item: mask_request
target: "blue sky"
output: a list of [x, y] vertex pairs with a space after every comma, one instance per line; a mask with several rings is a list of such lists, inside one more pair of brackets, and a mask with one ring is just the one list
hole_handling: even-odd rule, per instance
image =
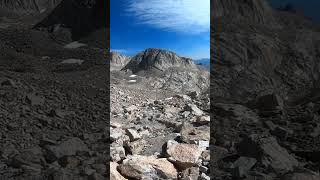
[[290, 3], [296, 7], [297, 7], [302, 10], [303, 10], [306, 16], [310, 17], [314, 20], [318, 22], [320, 22], [320, 15], [319, 11], [320, 7], [320, 0], [270, 0], [270, 1], [273, 5], [277, 7], [285, 5], [288, 3]]
[[119, 52], [131, 56], [147, 48], [160, 48], [170, 50], [175, 52], [179, 55], [194, 58], [192, 59], [209, 58], [210, 56], [210, 0], [111, 0], [111, 17], [110, 22], [111, 46], [111, 50]]

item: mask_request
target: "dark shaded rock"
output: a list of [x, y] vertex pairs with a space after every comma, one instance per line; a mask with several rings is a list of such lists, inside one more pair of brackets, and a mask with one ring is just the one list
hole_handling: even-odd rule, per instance
[[11, 166], [16, 167], [18, 168], [23, 166], [27, 166], [31, 168], [41, 169], [45, 164], [45, 160], [42, 153], [41, 148], [37, 147], [36, 147], [29, 149], [25, 150], [18, 155], [15, 156], [12, 160], [10, 164]]
[[270, 167], [275, 171], [280, 173], [287, 172], [293, 170], [294, 167], [298, 166], [298, 162], [293, 156], [289, 154], [287, 150], [280, 146], [277, 141], [274, 137], [265, 137], [256, 135], [252, 135], [247, 138], [244, 139], [238, 146], [238, 150], [241, 155], [255, 158], [263, 164], [268, 167]]
[[259, 97], [258, 97], [255, 103], [255, 108], [256, 108], [262, 111], [282, 110], [283, 110], [283, 106], [284, 106], [282, 98], [279, 95], [275, 94], [265, 94], [267, 95], [263, 95]]
[[58, 145], [48, 145], [45, 147], [47, 151], [47, 158], [52, 161], [56, 159], [62, 158], [64, 156], [71, 156], [76, 155], [77, 152], [88, 152], [89, 150], [87, 146], [83, 141], [78, 138], [72, 138], [65, 141]]
[[246, 176], [247, 173], [256, 163], [257, 162], [255, 158], [245, 157], [240, 157], [240, 158], [236, 160], [233, 164], [231, 168], [231, 171], [234, 177], [239, 178]]
[[228, 153], [228, 150], [222, 147], [217, 146], [213, 145], [211, 146], [210, 147], [210, 163], [213, 164], [224, 158]]
[[312, 172], [293, 172], [295, 173], [290, 173], [286, 175], [283, 176], [282, 179], [287, 180], [318, 180], [320, 179], [320, 175], [318, 173]]
[[286, 139], [288, 136], [289, 135], [293, 134], [293, 131], [289, 129], [284, 128], [279, 126], [276, 126], [274, 130], [271, 131], [272, 134], [277, 137], [281, 139]]
[[72, 169], [77, 167], [80, 163], [80, 160], [75, 157], [71, 156], [65, 156], [59, 159], [59, 164], [63, 167]]
[[106, 178], [100, 174], [96, 173], [91, 173], [93, 174], [89, 175], [88, 180], [105, 180]]
[[320, 151], [318, 150], [301, 150], [299, 151], [294, 151], [294, 154], [300, 157], [304, 158], [309, 161], [315, 162], [319, 162], [320, 160]]
[[197, 167], [192, 167], [187, 169], [186, 169], [182, 171], [182, 175], [181, 178], [185, 179], [194, 180], [198, 180], [199, 176], [200, 176], [199, 172], [199, 168]]
[[45, 101], [45, 99], [43, 97], [33, 93], [31, 93], [26, 96], [26, 101], [33, 106], [38, 105], [43, 105]]

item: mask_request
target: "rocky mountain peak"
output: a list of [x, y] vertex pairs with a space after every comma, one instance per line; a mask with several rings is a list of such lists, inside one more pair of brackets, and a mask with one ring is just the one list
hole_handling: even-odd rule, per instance
[[133, 71], [133, 72], [137, 72], [143, 70], [155, 70], [164, 71], [172, 67], [189, 68], [194, 68], [195, 64], [193, 63], [192, 59], [178, 56], [176, 53], [167, 50], [161, 49], [149, 48], [133, 57], [126, 67], [123, 69], [129, 69]]
[[130, 58], [124, 55], [117, 52], [111, 52], [110, 55], [110, 66], [111, 70], [120, 70], [122, 68], [129, 62]]

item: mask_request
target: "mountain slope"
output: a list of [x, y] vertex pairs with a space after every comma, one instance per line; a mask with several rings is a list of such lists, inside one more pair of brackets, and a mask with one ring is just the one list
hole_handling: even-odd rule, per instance
[[130, 58], [126, 56], [116, 52], [111, 52], [110, 55], [110, 69], [111, 71], [116, 70], [120, 70], [125, 66], [127, 65], [130, 60]]
[[162, 72], [168, 69], [173, 67], [180, 68], [192, 68], [196, 67], [192, 60], [187, 58], [181, 57], [172, 52], [160, 49], [149, 48], [133, 57], [129, 63], [124, 67], [124, 71], [125, 70], [127, 69], [133, 71], [133, 73], [136, 73], [140, 71], [148, 71], [153, 70]]

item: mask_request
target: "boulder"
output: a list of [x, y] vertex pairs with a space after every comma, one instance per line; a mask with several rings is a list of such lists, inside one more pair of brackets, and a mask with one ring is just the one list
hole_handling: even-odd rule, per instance
[[86, 144], [80, 139], [75, 137], [76, 138], [67, 139], [69, 140], [64, 141], [58, 145], [48, 145], [44, 148], [47, 150], [47, 159], [48, 157], [51, 161], [52, 160], [58, 159], [64, 156], [71, 156], [76, 155], [77, 152], [88, 152], [89, 150]]
[[177, 171], [172, 163], [169, 162], [166, 158], [162, 158], [158, 159], [153, 156], [146, 156], [134, 155], [132, 156], [128, 156], [123, 162], [120, 166], [120, 172], [127, 177], [129, 177], [135, 179], [177, 179]]
[[258, 160], [266, 166], [271, 168], [275, 171], [281, 173], [291, 171], [295, 168], [294, 167], [298, 166], [298, 162], [293, 156], [289, 154], [287, 150], [280, 146], [277, 141], [274, 137], [267, 137], [261, 136], [254, 134], [244, 139], [238, 146], [238, 150], [240, 154], [244, 156], [256, 158]]
[[197, 145], [191, 144], [180, 144], [174, 141], [168, 141], [167, 146], [166, 153], [168, 154], [169, 158], [169, 160], [173, 162], [179, 169], [184, 169], [199, 165], [199, 160], [202, 152]]
[[114, 162], [110, 162], [110, 180], [126, 180], [126, 178], [125, 178], [118, 172], [117, 167], [119, 166], [118, 164]]

